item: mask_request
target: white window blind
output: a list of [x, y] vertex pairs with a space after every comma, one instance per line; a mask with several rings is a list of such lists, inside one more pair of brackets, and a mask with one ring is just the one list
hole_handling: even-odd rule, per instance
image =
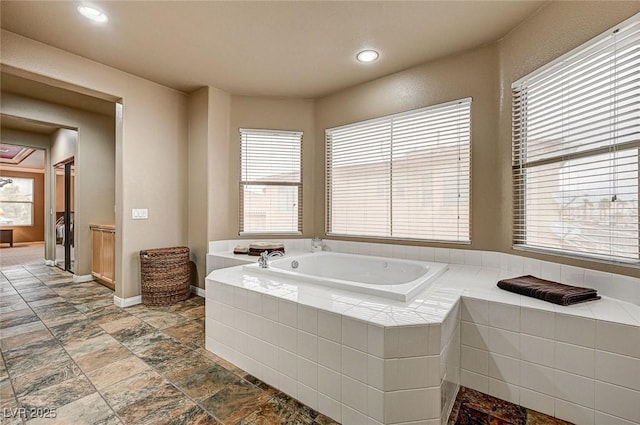
[[639, 230], [638, 199], [640, 140], [640, 14], [513, 84], [513, 121], [514, 247], [582, 256], [617, 262], [639, 262]]
[[470, 239], [470, 150], [471, 98], [456, 101], [372, 120], [365, 121], [326, 130], [327, 198], [327, 234], [402, 239], [413, 239], [469, 243]]
[[301, 164], [302, 132], [247, 129], [240, 129], [241, 149], [240, 214], [240, 234], [297, 234], [302, 232], [302, 169]]

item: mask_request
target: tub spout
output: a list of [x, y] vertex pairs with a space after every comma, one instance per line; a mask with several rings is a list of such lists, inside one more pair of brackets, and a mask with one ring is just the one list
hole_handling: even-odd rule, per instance
[[260, 257], [258, 263], [260, 268], [268, 268], [269, 266], [269, 259], [276, 256], [284, 256], [283, 252], [279, 251], [273, 251], [269, 253], [265, 251], [260, 254]]

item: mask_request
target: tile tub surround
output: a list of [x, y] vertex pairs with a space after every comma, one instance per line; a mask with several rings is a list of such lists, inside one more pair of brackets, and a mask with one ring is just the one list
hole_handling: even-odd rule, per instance
[[[599, 282], [603, 284], [612, 284], [593, 277], [610, 278], [615, 276], [547, 263], [493, 253], [475, 253], [466, 257], [455, 250], [432, 250], [433, 258], [427, 256], [427, 260], [447, 260], [441, 251], [445, 251], [449, 259], [464, 260], [471, 264], [464, 266], [451, 265], [449, 271], [437, 281], [432, 289], [449, 298], [446, 304], [450, 307], [439, 306], [440, 310], [429, 310], [433, 303], [438, 304], [437, 295], [435, 299], [422, 298], [421, 308], [426, 309], [429, 313], [420, 312], [413, 303], [414, 312], [406, 305], [388, 305], [380, 311], [382, 300], [375, 297], [364, 299], [348, 294], [341, 294], [337, 290], [331, 298], [323, 298], [321, 294], [314, 291], [312, 286], [290, 282], [280, 285], [273, 281], [264, 285], [256, 281], [240, 283], [239, 277], [243, 274], [235, 269], [221, 270], [210, 276], [225, 286], [237, 287], [241, 286], [251, 292], [258, 291], [260, 296], [266, 299], [277, 298], [289, 301], [297, 301], [300, 308], [313, 307], [319, 311], [324, 310], [337, 315], [347, 320], [366, 321], [375, 320], [367, 325], [386, 327], [383, 335], [387, 335], [386, 328], [393, 328], [405, 323], [406, 316], [412, 317], [415, 312], [429, 316], [426, 322], [435, 333], [439, 322], [441, 335], [445, 326], [442, 320], [458, 302], [460, 294], [463, 294], [462, 308], [465, 300], [477, 300], [499, 304], [505, 307], [496, 311], [493, 307], [491, 317], [488, 310], [480, 310], [480, 326], [486, 326], [487, 342], [491, 337], [492, 345], [498, 351], [491, 351], [488, 346], [485, 350], [472, 346], [470, 342], [458, 344], [457, 348], [451, 348], [456, 344], [448, 341], [441, 343], [440, 359], [460, 357], [462, 368], [461, 384], [509, 400], [516, 400], [523, 405], [578, 423], [583, 423], [576, 419], [578, 412], [586, 413], [587, 423], [640, 423], [638, 418], [633, 417], [634, 412], [625, 411], [625, 406], [635, 406], [634, 402], [626, 404], [625, 400], [632, 399], [638, 400], [640, 394], [629, 382], [632, 374], [619, 373], [615, 376], [614, 370], [638, 370], [638, 355], [630, 355], [631, 347], [640, 347], [640, 343], [637, 339], [640, 331], [640, 310], [638, 306], [613, 299], [606, 296], [601, 300], [591, 303], [567, 307], [557, 306], [503, 291], [494, 286], [498, 279], [512, 277], [525, 273], [537, 274], [536, 270], [546, 277], [578, 284], [592, 282]], [[358, 423], [357, 418], [363, 419], [367, 414], [379, 415], [367, 417], [372, 420], [376, 417], [385, 419], [385, 407], [392, 408], [392, 403], [382, 404], [383, 412], [368, 411], [362, 400], [337, 400], [330, 396], [338, 397], [338, 392], [327, 394], [293, 380], [293, 368], [286, 370], [280, 370], [278, 360], [282, 364], [286, 364], [286, 352], [292, 355], [288, 359], [296, 361], [295, 377], [298, 378], [298, 368], [303, 371], [310, 364], [296, 358], [300, 357], [290, 342], [288, 347], [279, 347], [278, 333], [269, 328], [269, 321], [267, 328], [272, 338], [266, 341], [277, 349], [275, 356], [267, 350], [261, 358], [255, 359], [238, 350], [237, 347], [243, 348], [244, 335], [232, 340], [228, 337], [234, 333], [235, 319], [233, 314], [237, 308], [227, 293], [227, 302], [222, 302], [218, 299], [212, 300], [226, 305], [226, 312], [231, 314], [233, 321], [228, 318], [226, 323], [214, 320], [207, 329], [207, 334], [212, 325], [217, 326], [217, 331], [227, 334], [227, 344], [219, 345], [219, 349], [226, 350], [221, 357], [237, 355], [237, 360], [253, 365], [255, 372], [259, 369], [273, 377], [276, 381], [271, 381], [273, 385], [278, 386], [277, 379], [284, 375], [281, 381], [289, 384], [288, 392], [304, 402], [303, 397], [315, 400], [320, 411], [326, 413], [322, 408], [333, 409], [334, 415], [341, 414], [342, 417], [333, 418], [346, 422], [353, 419], [352, 423]], [[593, 403], [588, 394], [578, 396], [564, 396], [567, 386], [581, 384], [585, 381], [574, 378], [584, 376], [570, 370], [563, 374], [562, 361], [556, 366], [556, 351], [555, 344], [560, 344], [560, 352], [568, 355], [582, 352], [569, 345], [583, 347], [579, 344], [590, 344], [593, 339], [594, 359], [598, 335], [601, 344], [609, 344], [609, 348], [603, 348], [598, 355], [600, 368], [594, 370], [593, 384], [585, 391], [589, 393], [593, 388]], [[542, 335], [537, 338], [545, 338], [554, 344], [553, 354], [536, 361], [549, 363], [553, 355], [553, 367], [526, 360], [527, 353], [521, 352], [533, 343], [526, 335], [533, 336], [525, 333], [523, 344], [519, 335], [516, 344], [514, 335], [506, 332], [519, 333], [514, 330], [516, 323], [518, 327], [522, 325], [527, 332], [537, 332]], [[530, 364], [551, 369], [553, 373], [552, 390], [542, 392], [519, 385], [520, 375], [530, 372]], [[440, 412], [445, 416], [449, 399], [446, 395], [446, 390], [452, 386], [457, 389], [456, 368], [455, 360], [442, 361], [440, 369], [441, 379], [440, 385], [444, 400], [440, 406]], [[318, 363], [319, 370], [325, 374], [335, 372], [332, 376], [335, 382], [340, 382], [339, 388], [352, 388], [348, 386], [353, 381], [366, 383], [353, 378], [354, 371], [346, 375], [343, 386], [342, 371], [338, 381], [336, 376], [337, 370]], [[543, 318], [531, 316], [541, 312], [552, 312], [554, 318], [559, 318], [562, 324], [557, 330], [554, 322], [553, 334], [550, 334]], [[387, 252], [395, 252], [398, 258], [415, 258], [423, 253], [410, 247], [391, 247]], [[253, 304], [253, 310], [247, 306], [246, 314], [260, 317], [282, 325], [273, 315], [271, 319], [262, 316], [263, 309], [256, 310], [257, 304]], [[463, 318], [458, 329], [457, 322], [455, 328], [468, 339], [470, 321]], [[630, 338], [609, 340], [605, 329], [615, 333], [625, 332]], [[363, 254], [370, 253], [380, 255], [386, 253], [373, 251], [370, 247], [356, 251]], [[246, 331], [247, 341], [255, 343], [254, 339], [265, 341]], [[342, 346], [339, 350], [323, 341], [323, 350], [331, 346], [342, 357]], [[507, 368], [511, 367], [511, 375], [506, 372], [498, 372], [498, 367]], [[207, 339], [207, 345], [222, 341], [212, 337]], [[427, 423], [439, 423], [434, 414], [428, 413], [432, 416]], [[382, 364], [390, 364], [392, 359], [381, 356]], [[624, 283], [635, 284], [635, 279], [627, 279], [623, 277]], [[366, 381], [367, 388], [381, 390]], [[573, 326], [574, 323], [587, 324], [586, 328]], [[270, 367], [264, 363], [270, 360], [276, 361]], [[344, 350], [347, 358], [354, 353]], [[390, 416], [386, 419], [407, 419]], [[297, 290], [307, 286], [307, 292]], [[531, 330], [527, 327], [537, 327], [539, 330]], [[286, 344], [287, 337], [283, 337], [282, 343]], [[582, 281], [576, 283], [575, 279], [581, 277]], [[455, 336], [458, 331], [454, 330], [450, 335]], [[517, 375], [518, 384], [508, 381], [514, 381]], [[578, 371], [587, 374], [587, 380], [589, 373], [584, 370]], [[549, 396], [554, 410], [550, 410], [550, 402]], [[483, 335], [486, 329], [480, 328]], [[494, 267], [482, 267], [483, 264]], [[365, 375], [356, 375], [363, 379]], [[374, 356], [366, 351], [367, 356]], [[517, 397], [513, 396], [517, 389]], [[317, 341], [324, 337], [318, 336]], [[443, 351], [449, 346], [448, 352]], [[274, 304], [272, 299], [268, 304]], [[372, 391], [372, 396], [378, 394]], [[243, 322], [242, 316], [238, 321]], [[411, 326], [417, 324], [409, 322]], [[286, 334], [287, 329], [281, 331]], [[319, 376], [315, 376], [318, 383]], [[431, 316], [434, 311], [438, 313]], [[450, 374], [444, 379], [446, 373]], [[272, 347], [266, 347], [273, 351]], [[453, 303], [451, 297], [455, 299]], [[262, 347], [258, 341], [258, 346]]]
[[[597, 304], [581, 305], [567, 311], [551, 305], [542, 306], [523, 300], [521, 305], [463, 296], [461, 319], [461, 385], [483, 392], [528, 408], [578, 424], [590, 425], [640, 424], [640, 328], [638, 324], [602, 320], [592, 313]], [[617, 314], [612, 310], [609, 317], [613, 317]]]
[[[445, 423], [458, 386], [459, 342], [459, 309], [455, 305], [460, 294], [436, 290], [430, 291], [434, 304], [423, 304], [419, 295], [409, 307], [402, 303], [336, 290], [329, 293], [308, 284], [283, 284], [264, 277], [244, 274], [240, 267], [214, 271], [207, 279], [206, 348], [312, 408], [344, 424], [403, 424], [418, 421], [425, 424]], [[240, 280], [240, 285], [231, 283]]]
[[[439, 248], [344, 241], [324, 239], [323, 243], [326, 250], [338, 252], [414, 260], [428, 261], [495, 269], [510, 273], [505, 275], [511, 277], [529, 274], [545, 279], [577, 286], [587, 286], [597, 289], [599, 294], [640, 306], [640, 279], [631, 277], [571, 266], [504, 253], [485, 251]], [[258, 261], [256, 257], [233, 254], [233, 248], [237, 245], [245, 245], [262, 239], [248, 240], [228, 240], [210, 241], [206, 258], [207, 274], [216, 269], [224, 268]], [[294, 239], [269, 239], [269, 241], [283, 243], [289, 256], [311, 252], [311, 239], [296, 238]], [[634, 311], [636, 321], [640, 322], [640, 314]]]

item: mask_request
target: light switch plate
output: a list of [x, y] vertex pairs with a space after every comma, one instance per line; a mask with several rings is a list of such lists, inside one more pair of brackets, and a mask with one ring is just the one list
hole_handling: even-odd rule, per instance
[[144, 208], [146, 209], [132, 209], [132, 219], [137, 220], [144, 219], [148, 219], [148, 209]]

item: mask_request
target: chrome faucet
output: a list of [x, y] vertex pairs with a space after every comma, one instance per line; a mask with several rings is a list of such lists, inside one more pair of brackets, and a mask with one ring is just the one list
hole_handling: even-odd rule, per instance
[[269, 266], [269, 259], [276, 256], [284, 256], [283, 252], [279, 251], [273, 251], [269, 253], [267, 251], [263, 251], [260, 255], [258, 262], [260, 268], [268, 268]]

